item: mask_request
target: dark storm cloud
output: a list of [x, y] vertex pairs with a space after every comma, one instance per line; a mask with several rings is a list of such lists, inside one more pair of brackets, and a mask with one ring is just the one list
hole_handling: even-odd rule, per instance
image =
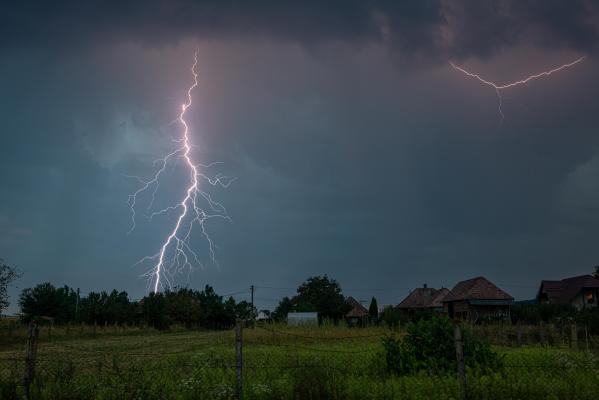
[[[456, 73], [446, 64], [448, 57], [481, 58], [481, 73], [502, 71], [511, 79], [569, 59], [572, 53], [593, 53], [597, 47], [597, 2], [585, 1], [470, 1], [211, 2], [187, 1], [87, 2], [3, 2], [0, 6], [0, 121], [0, 169], [4, 186], [0, 202], [0, 256], [25, 268], [24, 286], [46, 280], [95, 290], [116, 287], [141, 297], [145, 287], [140, 268], [127, 268], [141, 257], [156, 250], [170, 220], [140, 221], [140, 228], [127, 237], [130, 222], [126, 200], [133, 186], [122, 174], [149, 175], [153, 160], [170, 148], [168, 124], [173, 118], [190, 77], [188, 69], [196, 38], [200, 49], [201, 81], [189, 117], [207, 160], [226, 161], [226, 172], [239, 178], [229, 190], [214, 194], [227, 207], [235, 223], [209, 226], [219, 249], [220, 270], [209, 266], [191, 282], [197, 288], [208, 282], [227, 293], [255, 284], [291, 287], [312, 274], [329, 273], [350, 288], [409, 286], [425, 283], [450, 286], [456, 280], [482, 274], [499, 283], [534, 285], [542, 278], [556, 278], [589, 271], [597, 257], [599, 151], [596, 61], [592, 56], [569, 71], [505, 93], [505, 122], [500, 125], [494, 91]], [[165, 202], [180, 191], [174, 180], [165, 184]], [[401, 300], [402, 293], [390, 293], [381, 303]], [[511, 293], [521, 298], [532, 295], [533, 290]], [[401, 69], [402, 63], [428, 68]]]
[[453, 53], [462, 56], [476, 55], [481, 56], [491, 55], [495, 50], [513, 45], [525, 44], [556, 48], [567, 48], [587, 52], [597, 51], [599, 28], [599, 3], [593, 0], [575, 0], [571, 1], [549, 0], [545, 1], [531, 0], [467, 0], [465, 1], [446, 1], [446, 14], [450, 23], [449, 31], [453, 39]]
[[597, 50], [599, 5], [595, 0], [550, 1], [530, 0], [483, 0], [363, 1], [355, 0], [327, 2], [314, 0], [298, 2], [286, 1], [249, 1], [229, 2], [217, 1], [167, 0], [139, 1], [120, 2], [80, 1], [32, 2], [4, 2], [0, 9], [0, 39], [4, 48], [30, 46], [59, 48], [132, 41], [154, 46], [178, 42], [188, 38], [206, 39], [256, 36], [309, 44], [331, 41], [340, 41], [353, 43], [384, 42], [402, 53], [404, 57], [417, 54], [422, 58], [444, 61], [453, 56], [485, 56], [500, 48], [516, 44], [533, 44], [556, 48], [564, 47], [588, 52]]

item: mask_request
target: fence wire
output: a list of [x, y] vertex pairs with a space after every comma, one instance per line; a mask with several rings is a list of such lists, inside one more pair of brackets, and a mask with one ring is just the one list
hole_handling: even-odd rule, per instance
[[[446, 371], [423, 371], [416, 375], [396, 376], [386, 370], [384, 352], [379, 340], [384, 333], [333, 336], [305, 334], [267, 327], [258, 327], [254, 330], [244, 329], [248, 339], [243, 341], [243, 356], [241, 365], [242, 395], [245, 399], [283, 398], [385, 398], [524, 399], [592, 399], [599, 393], [599, 356], [593, 352], [538, 346], [523, 349], [534, 361], [525, 361], [510, 357], [492, 372], [466, 369], [464, 381], [457, 376], [457, 369]], [[126, 348], [108, 348], [99, 340], [60, 340], [39, 343], [35, 360], [35, 378], [33, 385], [40, 397], [59, 398], [134, 398], [153, 399], [188, 398], [224, 399], [237, 397], [239, 367], [233, 331], [217, 333], [181, 335], [176, 348], [169, 349], [167, 344], [161, 345], [160, 337], [145, 344], [141, 335], [138, 343], [128, 343]], [[12, 350], [0, 353], [0, 399], [17, 399], [22, 388], [23, 374], [30, 360], [25, 353]], [[257, 341], [255, 332], [264, 332]], [[54, 392], [58, 386], [63, 392]]]

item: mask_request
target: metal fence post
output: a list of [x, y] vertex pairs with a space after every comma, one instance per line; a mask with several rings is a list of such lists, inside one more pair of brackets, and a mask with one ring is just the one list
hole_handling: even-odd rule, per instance
[[454, 340], [456, 353], [458, 377], [461, 383], [463, 391], [463, 398], [466, 399], [468, 398], [467, 393], [467, 387], [465, 365], [464, 359], [463, 344], [462, 333], [460, 329], [459, 325], [456, 324], [454, 330]]
[[237, 320], [235, 328], [235, 340], [236, 362], [236, 400], [242, 400], [243, 396], [243, 384], [242, 379], [243, 365], [242, 354], [243, 336], [242, 338], [243, 330], [243, 325], [241, 320]]
[[39, 330], [37, 325], [35, 322], [31, 322], [28, 329], [28, 336], [27, 347], [25, 372], [23, 384], [24, 384], [25, 396], [28, 400], [30, 397], [30, 386], [33, 382], [35, 378], [35, 371], [37, 351], [37, 345]]

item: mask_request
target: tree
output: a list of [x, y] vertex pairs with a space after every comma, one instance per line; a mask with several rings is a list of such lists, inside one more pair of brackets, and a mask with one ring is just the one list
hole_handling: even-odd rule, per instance
[[14, 267], [7, 265], [0, 259], [0, 313], [9, 306], [8, 295], [8, 287], [16, 280], [21, 277], [22, 274]]
[[599, 279], [599, 265], [595, 266], [595, 272], [593, 274], [594, 277], [598, 279]]
[[167, 304], [165, 296], [162, 292], [157, 293], [151, 292], [150, 294], [142, 299], [142, 311], [146, 322], [156, 329], [165, 329], [169, 327], [170, 321], [165, 311], [166, 311]]
[[371, 322], [378, 323], [378, 305], [377, 301], [375, 297], [372, 297], [372, 299], [369, 308], [369, 317], [371, 321]]
[[337, 281], [330, 279], [326, 274], [323, 276], [316, 276], [308, 278], [305, 282], [298, 287], [294, 302], [296, 306], [296, 311], [300, 311], [311, 312], [315, 311], [319, 313], [319, 319], [327, 318], [336, 322], [341, 319], [351, 308], [343, 296], [341, 288]]
[[34, 318], [43, 316], [46, 317], [56, 318], [60, 312], [63, 301], [61, 294], [51, 283], [47, 282], [45, 283], [39, 284], [33, 288], [24, 289], [21, 294], [19, 300], [19, 304], [21, 309], [22, 317], [26, 322]]
[[293, 300], [286, 296], [281, 299], [278, 305], [275, 309], [272, 315], [273, 319], [278, 322], [285, 321], [288, 313], [294, 311], [294, 305]]

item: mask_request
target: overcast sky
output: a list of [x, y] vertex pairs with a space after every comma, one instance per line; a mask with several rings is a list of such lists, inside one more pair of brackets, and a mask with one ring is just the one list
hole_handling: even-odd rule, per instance
[[[125, 174], [149, 178], [156, 169], [152, 161], [173, 149], [182, 127], [174, 123], [192, 78], [189, 70], [197, 47], [199, 82], [187, 117], [198, 163], [223, 162], [217, 168], [238, 179], [227, 189], [209, 189], [214, 199], [226, 206], [233, 223], [210, 221], [206, 227], [217, 247], [218, 266], [208, 263], [189, 278], [182, 274], [176, 284], [199, 288], [211, 283], [219, 293], [240, 292], [238, 299], [248, 298], [250, 284], [258, 286], [255, 303], [268, 309], [310, 275], [327, 274], [341, 282], [345, 293], [364, 301], [375, 295], [381, 304], [397, 303], [415, 286], [452, 287], [457, 281], [483, 275], [519, 299], [532, 298], [541, 279], [555, 279], [591, 272], [599, 262], [599, 80], [599, 3], [595, 1], [352, 1], [324, 2], [155, 0], [123, 2], [20, 2], [0, 5], [0, 257], [25, 271], [12, 293], [44, 281], [81, 288], [82, 292], [118, 288], [138, 299], [147, 293], [146, 267], [134, 263], [156, 252], [176, 220], [173, 213], [148, 220], [141, 209], [136, 230], [127, 235], [131, 221], [127, 198], [139, 185]], [[495, 90], [451, 68], [449, 60], [498, 83], [512, 82], [583, 56], [584, 61], [569, 69], [502, 92], [505, 120], [501, 121]], [[182, 164], [174, 164], [157, 197], [157, 207], [179, 199], [185, 190]], [[192, 242], [202, 258], [206, 255], [205, 241], [197, 234]]]

